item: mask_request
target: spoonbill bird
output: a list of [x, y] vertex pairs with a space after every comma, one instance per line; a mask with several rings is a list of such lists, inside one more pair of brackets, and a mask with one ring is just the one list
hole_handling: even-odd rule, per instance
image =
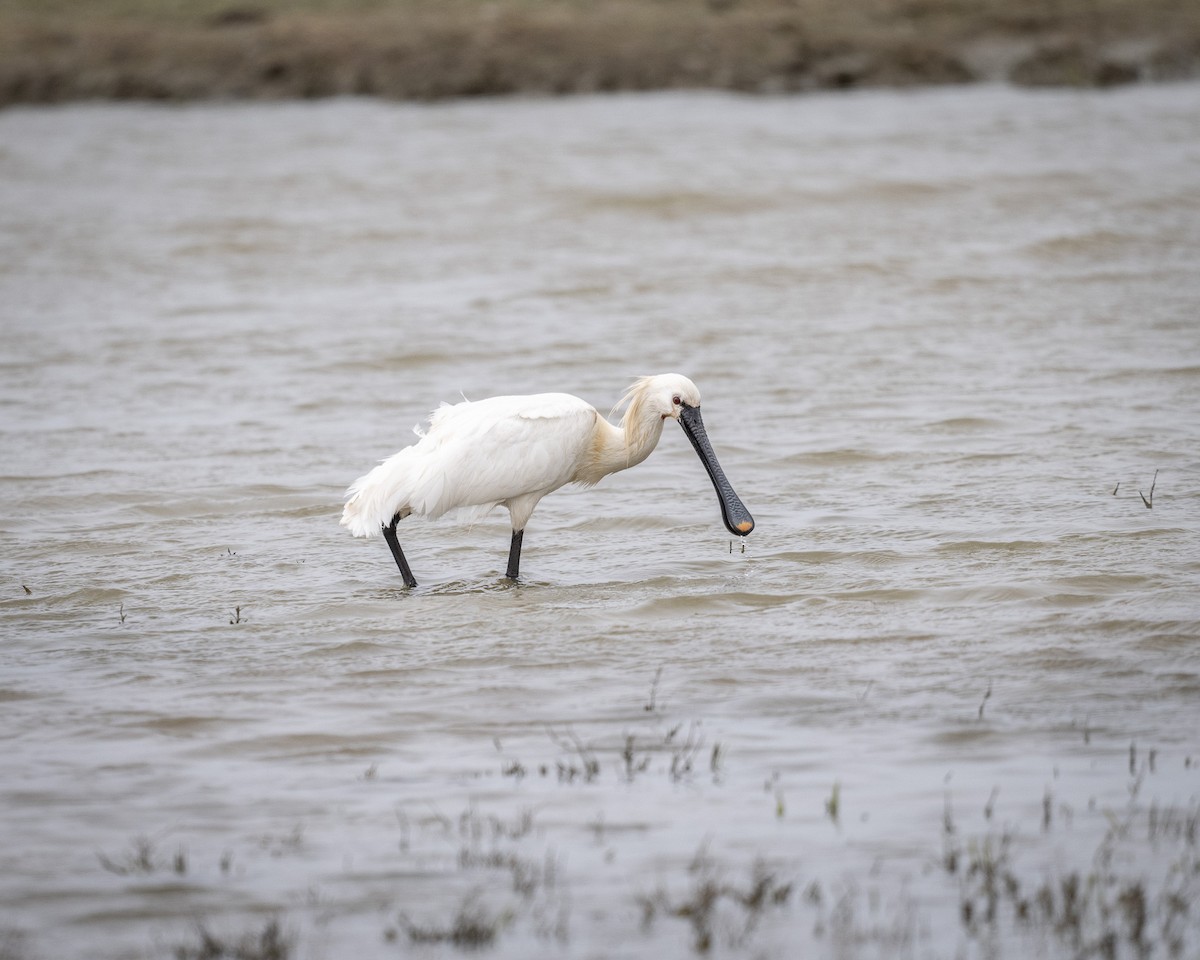
[[677, 420], [696, 449], [716, 490], [725, 527], [741, 538], [752, 532], [755, 523], [722, 471], [707, 437], [700, 413], [700, 393], [692, 381], [677, 373], [636, 379], [617, 406], [626, 408], [618, 427], [582, 399], [562, 393], [498, 397], [443, 406], [431, 414], [428, 432], [415, 428], [421, 439], [385, 460], [349, 487], [341, 522], [355, 536], [369, 537], [381, 529], [407, 587], [417, 585], [395, 533], [398, 521], [412, 514], [435, 517], [463, 507], [477, 517], [502, 504], [509, 511], [513, 527], [506, 577], [517, 579], [524, 530], [536, 505], [546, 495], [570, 482], [593, 486], [605, 476], [640, 463], [656, 448], [666, 419]]

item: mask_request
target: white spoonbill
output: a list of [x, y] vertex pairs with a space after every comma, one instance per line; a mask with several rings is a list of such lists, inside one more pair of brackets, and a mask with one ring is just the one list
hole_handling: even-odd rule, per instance
[[696, 449], [715, 488], [726, 528], [739, 537], [752, 532], [754, 521], [726, 478], [709, 443], [700, 414], [700, 393], [692, 380], [675, 373], [636, 379], [619, 404], [627, 408], [618, 427], [582, 399], [563, 393], [497, 397], [442, 406], [431, 414], [429, 428], [417, 442], [385, 460], [349, 487], [341, 522], [356, 536], [370, 537], [381, 529], [407, 586], [417, 585], [396, 536], [396, 523], [411, 514], [438, 517], [453, 509], [468, 508], [480, 515], [501, 504], [509, 510], [513, 529], [506, 576], [517, 579], [524, 530], [537, 503], [546, 495], [570, 482], [593, 486], [605, 476], [640, 463], [656, 448], [666, 419], [678, 420]]

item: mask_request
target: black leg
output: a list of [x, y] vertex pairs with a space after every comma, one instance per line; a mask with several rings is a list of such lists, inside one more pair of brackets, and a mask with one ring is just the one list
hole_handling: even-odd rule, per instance
[[396, 537], [396, 527], [399, 517], [394, 517], [390, 525], [383, 527], [383, 532], [399, 570], [407, 587], [415, 587], [417, 584]]
[[513, 531], [506, 575], [510, 579], [514, 580], [518, 579], [520, 556], [523, 537], [523, 530], [519, 531]]

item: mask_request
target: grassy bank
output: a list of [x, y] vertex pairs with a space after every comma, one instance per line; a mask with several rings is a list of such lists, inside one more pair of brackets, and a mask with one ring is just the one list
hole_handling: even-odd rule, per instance
[[997, 80], [1036, 85], [1102, 85], [1200, 75], [1200, 5], [1189, 0], [291, 0], [0, 0], [0, 105], [90, 99], [295, 98], [355, 94], [401, 99], [678, 88], [715, 88], [759, 92]]

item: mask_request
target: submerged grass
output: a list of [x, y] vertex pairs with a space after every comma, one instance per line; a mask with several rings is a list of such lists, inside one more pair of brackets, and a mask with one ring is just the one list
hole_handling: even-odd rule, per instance
[[503, 927], [512, 921], [512, 914], [507, 912], [493, 914], [473, 898], [468, 898], [461, 904], [449, 923], [441, 925], [435, 923], [419, 924], [402, 915], [399, 921], [412, 944], [448, 943], [460, 948], [478, 948], [492, 946]]
[[706, 756], [709, 775], [714, 782], [720, 782], [727, 751], [725, 745], [718, 740], [709, 748], [697, 722], [676, 722], [664, 730], [660, 727], [651, 734], [624, 733], [619, 742], [586, 742], [571, 728], [560, 730], [548, 726], [546, 734], [559, 753], [553, 760], [530, 763], [508, 755], [497, 738], [493, 742], [501, 758], [500, 776], [519, 782], [527, 776], [554, 777], [562, 784], [590, 784], [602, 782], [608, 765], [605, 758], [614, 754], [617, 759], [612, 765], [623, 781], [631, 783], [643, 775], [661, 772], [673, 783], [691, 781], [702, 770]]
[[[805, 955], [854, 958], [881, 955], [951, 957], [950, 943], [970, 944], [966, 956], [1066, 958], [1183, 958], [1200, 935], [1200, 804], [1147, 802], [1141, 795], [1162, 761], [1156, 750], [1131, 748], [1119, 758], [1121, 777], [1130, 763], [1125, 803], [1077, 813], [1048, 791], [1017, 806], [1024, 818], [997, 823], [998, 788], [991, 790], [982, 809], [982, 830], [964, 829], [947, 791], [940, 821], [940, 853], [930, 849], [920, 885], [880, 883], [879, 862], [866, 873], [848, 871], [842, 863], [805, 863], [796, 854], [756, 854], [710, 833], [690, 859], [665, 854], [656, 860], [657, 882], [649, 891], [619, 883], [624, 901], [597, 903], [593, 897], [633, 861], [644, 865], [646, 854], [621, 839], [632, 835], [608, 830], [602, 810], [580, 848], [578, 823], [539, 820], [539, 804], [495, 814], [470, 803], [455, 816], [421, 804], [415, 817], [397, 806], [400, 839], [380, 874], [402, 877], [379, 935], [384, 942], [469, 952], [500, 947], [508, 934], [569, 946], [573, 911], [581, 908], [585, 921], [626, 911], [636, 925], [621, 935], [661, 946], [679, 937], [678, 947], [698, 955], [783, 956], [774, 949], [784, 940]], [[176, 960], [287, 960], [297, 949], [295, 939], [274, 919], [245, 933], [224, 936], [199, 922], [193, 939], [174, 948]], [[151, 839], [136, 838], [124, 854], [100, 857], [105, 870], [138, 883], [148, 874], [173, 868]], [[645, 776], [635, 738], [629, 736], [620, 763], [595, 760], [606, 784], [627, 791], [662, 789], [662, 781]], [[553, 741], [576, 757], [604, 756], [575, 734]], [[825, 801], [825, 817], [839, 823], [841, 786], [836, 783]], [[543, 790], [578, 790], [579, 779], [548, 778]], [[276, 856], [276, 837], [256, 844], [260, 855]], [[715, 778], [704, 789], [727, 790], [727, 781]], [[685, 791], [698, 801], [700, 784], [688, 784]], [[853, 847], [853, 825], [839, 828]], [[596, 884], [610, 863], [618, 873]], [[329, 904], [322, 904], [322, 925], [331, 919]], [[1080, 830], [1085, 818], [1102, 832]], [[361, 922], [361, 904], [346, 907]], [[299, 844], [299, 829], [282, 842]], [[1082, 835], [1095, 845], [1080, 850]]]
[[[998, 813], [999, 786], [988, 792], [976, 830], [963, 827], [948, 789], [924, 851], [916, 827], [901, 828], [903, 853], [884, 853], [856, 829], [868, 816], [848, 818], [840, 781], [808, 784], [804, 813], [778, 830], [785, 806], [778, 772], [763, 780], [730, 764], [722, 745], [704, 749], [701, 723], [670, 717], [657, 702], [661, 671], [650, 688], [654, 711], [635, 710], [631, 730], [616, 737], [609, 722], [594, 728], [547, 730], [545, 745], [558, 752], [554, 760], [521, 761], [496, 737], [502, 775], [485, 794], [495, 813], [472, 798], [453, 816], [439, 802], [396, 800], [397, 838], [381, 836], [367, 896], [386, 916], [377, 935], [396, 949], [451, 951], [512, 950], [532, 936], [565, 954], [577, 927], [607, 921], [604, 935], [700, 956], [956, 956], [1082, 958], [1183, 958], [1200, 936], [1200, 802], [1160, 802], [1143, 796], [1172, 762], [1191, 770], [1192, 757], [1170, 757], [1137, 742], [1108, 755], [1110, 805], [1077, 810], [1062, 799], [1065, 787], [1006, 802], [1007, 818]], [[669, 840], [656, 847], [649, 823], [606, 808], [616, 794], [634, 810], [668, 795], [684, 801], [683, 810], [729, 790], [750, 790], [745, 815], [761, 817], [771, 835], [791, 840], [766, 852], [746, 846], [747, 825], [697, 818], [707, 832], [690, 858]], [[276, 919], [249, 932], [225, 937], [199, 922], [193, 940], [174, 949], [176, 960], [286, 960], [298, 948]], [[158, 874], [192, 872], [201, 885], [206, 861], [190, 866], [182, 846], [173, 860], [158, 848], [165, 834], [135, 838], [122, 853], [98, 855], [104, 872], [118, 876], [127, 893], [160, 888]], [[238, 853], [238, 863], [322, 850], [321, 837], [309, 842], [300, 826], [250, 838], [253, 848]], [[804, 837], [826, 852], [832, 823], [846, 858], [807, 860]], [[587, 805], [600, 804], [589, 824], [563, 814], [562, 799], [580, 795]], [[309, 888], [323, 928], [339, 909]], [[235, 883], [232, 850], [221, 853], [219, 883]], [[360, 779], [374, 792], [395, 781], [379, 778], [374, 763]], [[362, 924], [362, 901], [344, 900], [348, 923]], [[775, 818], [757, 802], [759, 786], [776, 800]], [[855, 782], [856, 809], [862, 804], [863, 784]]]
[[[933, 872], [918, 890], [881, 887], [875, 876], [853, 876], [830, 864], [803, 869], [801, 863], [756, 857], [748, 868], [710, 853], [721, 837], [709, 836], [688, 863], [663, 859], [654, 889], [630, 894], [645, 936], [660, 943], [677, 929], [697, 956], [721, 953], [774, 956], [768, 945], [786, 929], [817, 951], [848, 957], [912, 953], [931, 928], [959, 935], [983, 955], [999, 958], [1030, 955], [1070, 958], [1183, 957], [1200, 930], [1196, 906], [1200, 892], [1200, 806], [1146, 803], [1141, 792], [1161, 762], [1157, 750], [1140, 750], [1133, 744], [1119, 759], [1128, 776], [1125, 805], [1101, 810], [1089, 805], [1087, 820], [1107, 825], [1093, 848], [1079, 850], [1083, 815], [1050, 792], [1021, 806], [1026, 820], [996, 822], [1000, 787], [992, 788], [982, 808], [983, 830], [963, 830], [947, 792], [941, 818], [941, 851], [926, 858]], [[467, 888], [460, 905], [443, 921], [416, 923], [403, 916], [399, 926], [413, 943], [440, 943], [465, 949], [493, 945], [507, 928], [557, 917], [554, 936], [564, 944], [569, 940], [571, 891], [570, 850], [553, 845], [538, 853], [527, 845], [546, 838], [531, 809], [514, 820], [483, 815], [471, 807], [458, 818], [428, 818], [427, 827], [459, 848], [454, 864]], [[682, 724], [658, 717], [668, 732], [654, 736], [626, 734], [620, 744], [600, 746], [573, 732], [552, 734], [551, 741], [565, 754], [558, 762], [576, 772], [558, 777], [560, 787], [612, 784], [607, 754], [617, 755], [611, 771], [625, 790], [654, 786], [654, 770], [670, 775], [670, 743], [695, 741]], [[602, 811], [589, 829], [596, 848], [615, 849]], [[826, 818], [841, 825], [841, 786], [836, 781], [823, 803]], [[942, 940], [920, 946], [928, 956], [949, 956]], [[778, 777], [772, 777], [763, 789], [779, 793]], [[713, 777], [712, 789], [725, 789], [725, 780]], [[480, 892], [492, 898], [485, 907]]]
[[259, 931], [252, 931], [232, 939], [221, 937], [213, 933], [203, 924], [197, 924], [196, 936], [197, 942], [177, 946], [174, 951], [175, 960], [287, 960], [292, 956], [293, 944], [291, 938], [284, 933], [278, 921], [272, 919]]
[[783, 881], [761, 861], [755, 863], [748, 885], [742, 886], [727, 880], [702, 848], [689, 869], [695, 875], [688, 894], [680, 900], [672, 900], [663, 887], [650, 895], [642, 895], [637, 898], [641, 910], [643, 929], [649, 929], [660, 915], [687, 921], [691, 929], [693, 950], [704, 955], [711, 951], [714, 945], [722, 912], [734, 914], [726, 918], [727, 936], [731, 947], [743, 946], [755, 929], [764, 911], [785, 904], [792, 894], [792, 883]]
[[[1064, 956], [1105, 958], [1163, 956], [1180, 958], [1197, 933], [1194, 909], [1200, 889], [1200, 850], [1196, 843], [1196, 824], [1200, 812], [1194, 803], [1188, 808], [1141, 808], [1136, 802], [1142, 774], [1140, 769], [1130, 789], [1130, 804], [1122, 813], [1108, 811], [1109, 829], [1094, 852], [1089, 867], [1058, 868], [1033, 874], [1019, 867], [1015, 852], [1019, 839], [1012, 827], [959, 841], [948, 800], [945, 815], [943, 868], [959, 882], [959, 908], [961, 927], [970, 939], [991, 943], [1004, 936], [1033, 936], [1056, 943]], [[1172, 864], [1153, 881], [1144, 864], [1138, 866], [1139, 856], [1155, 849], [1163, 837], [1174, 844]], [[1040, 835], [1044, 839], [1051, 831], [1051, 794], [1046, 792]], [[1026, 838], [1027, 855], [1038, 851]]]

